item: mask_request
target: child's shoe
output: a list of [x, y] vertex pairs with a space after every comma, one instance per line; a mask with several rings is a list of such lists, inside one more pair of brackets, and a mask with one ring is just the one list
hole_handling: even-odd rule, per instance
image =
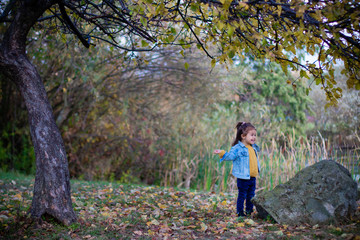
[[237, 213], [238, 217], [246, 217], [246, 214], [243, 212], [239, 212], [241, 213]]

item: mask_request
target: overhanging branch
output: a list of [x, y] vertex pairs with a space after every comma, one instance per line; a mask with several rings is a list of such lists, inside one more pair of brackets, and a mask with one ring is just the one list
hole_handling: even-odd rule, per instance
[[181, 12], [179, 8], [180, 0], [178, 0], [177, 7], [178, 8], [176, 8], [181, 17], [185, 23], [186, 24], [187, 24], [192, 33], [203, 50], [207, 55], [209, 57], [212, 59], [214, 58], [208, 53], [208, 52], [205, 48], [196, 34], [193, 30], [191, 26], [187, 21]]
[[79, 39], [83, 45], [87, 48], [91, 47], [90, 46], [90, 44], [88, 42], [82, 35], [71, 20], [69, 16], [67, 15], [63, 2], [60, 2], [58, 3], [61, 14], [63, 19], [68, 26]]

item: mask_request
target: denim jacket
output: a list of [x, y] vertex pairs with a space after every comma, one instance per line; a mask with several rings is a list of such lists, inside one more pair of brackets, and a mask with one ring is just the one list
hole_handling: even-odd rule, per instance
[[[249, 152], [245, 145], [240, 141], [238, 143], [231, 148], [229, 152], [226, 152], [220, 160], [220, 164], [223, 161], [233, 161], [233, 168], [232, 173], [236, 178], [245, 179], [250, 179], [249, 155]], [[258, 170], [260, 173], [260, 165], [258, 157], [258, 154], [260, 150], [258, 146], [254, 143], [252, 146], [255, 151], [257, 159]]]

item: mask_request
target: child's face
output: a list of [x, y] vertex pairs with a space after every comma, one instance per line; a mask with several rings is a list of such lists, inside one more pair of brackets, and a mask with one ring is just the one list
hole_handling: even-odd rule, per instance
[[246, 136], [241, 136], [243, 137], [242, 142], [246, 145], [254, 144], [256, 140], [256, 131], [255, 129], [251, 129], [247, 134]]

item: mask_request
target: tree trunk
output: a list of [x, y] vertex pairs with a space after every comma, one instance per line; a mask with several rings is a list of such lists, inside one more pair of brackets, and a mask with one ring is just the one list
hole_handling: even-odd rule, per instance
[[67, 158], [62, 138], [59, 130], [56, 124], [52, 113], [52, 109], [47, 98], [45, 89], [39, 75], [34, 67], [28, 62], [23, 75], [28, 71], [27, 76], [23, 76], [23, 81], [18, 86], [25, 100], [28, 111], [28, 116], [30, 124], [30, 129], [36, 156], [36, 172], [34, 190], [34, 195], [32, 203], [31, 212], [32, 216], [39, 217], [45, 213], [49, 214], [64, 223], [69, 224], [75, 221], [76, 217], [72, 207], [70, 191], [70, 181]]
[[62, 138], [53, 116], [51, 107], [47, 97], [43, 83], [36, 69], [25, 56], [21, 56], [17, 60], [15, 68], [17, 72], [15, 82], [24, 99], [27, 109], [31, 135], [35, 151], [36, 161], [36, 172], [34, 188], [34, 192], [31, 209], [31, 215], [35, 218], [39, 218], [45, 214], [49, 214], [63, 223], [67, 225], [75, 221], [76, 217], [72, 207], [70, 191], [70, 181], [67, 158]]
[[55, 122], [52, 110], [46, 94], [43, 82], [34, 65], [30, 62], [25, 53], [26, 37], [31, 27], [42, 14], [48, 6], [54, 3], [50, 1], [28, 1], [20, 1], [14, 20], [9, 27], [5, 34], [0, 46], [0, 71], [6, 76], [14, 82], [21, 93], [27, 107], [30, 130], [36, 157], [36, 172], [34, 188], [34, 193], [30, 212], [32, 217], [39, 218], [45, 214], [52, 216], [67, 226], [76, 220], [76, 216], [72, 206], [70, 190], [70, 181], [67, 158], [64, 146], [60, 132]]

